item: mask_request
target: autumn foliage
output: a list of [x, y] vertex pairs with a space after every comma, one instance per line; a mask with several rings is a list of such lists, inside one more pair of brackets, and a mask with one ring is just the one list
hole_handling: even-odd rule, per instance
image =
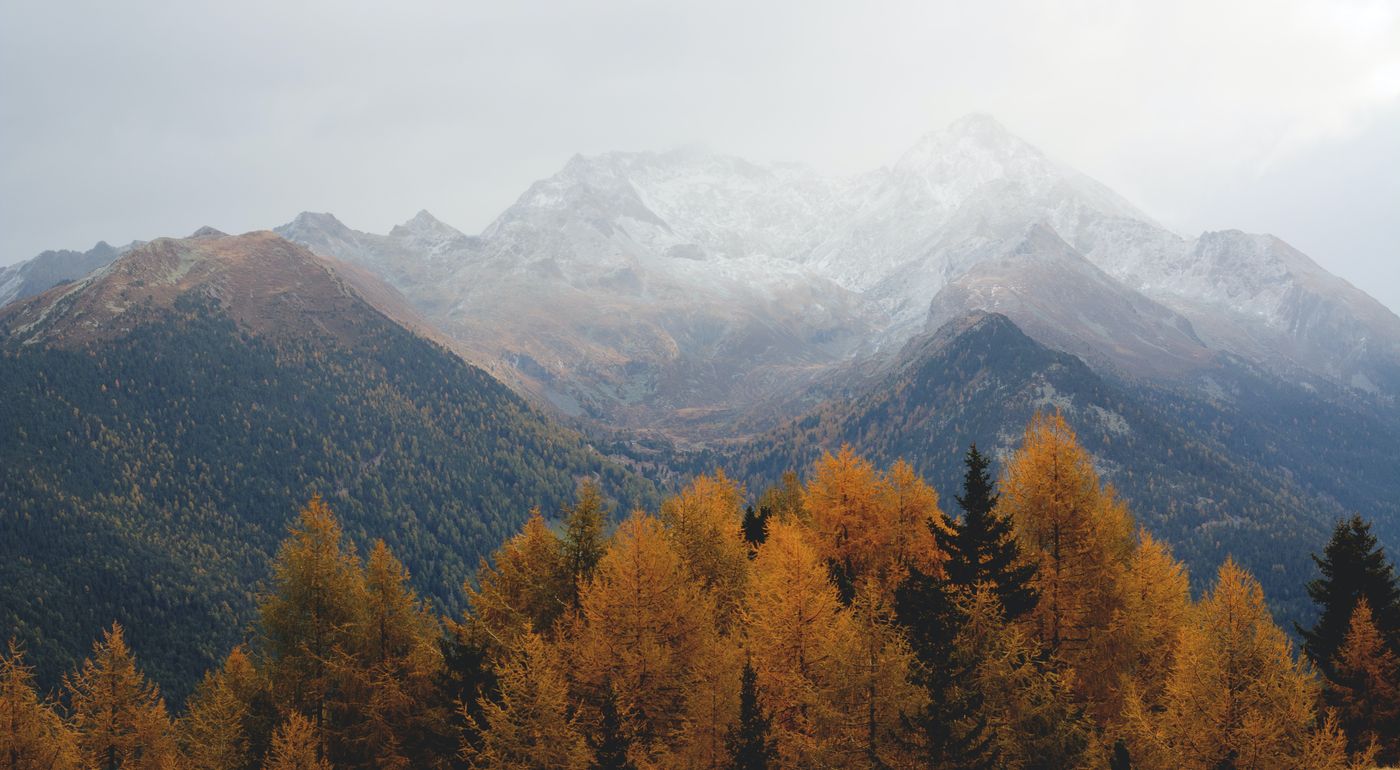
[[1163, 543], [1138, 526], [1061, 414], [1038, 414], [994, 480], [988, 458], [972, 448], [955, 516], [907, 463], [879, 469], [846, 447], [756, 497], [721, 472], [695, 477], [654, 513], [634, 510], [616, 521], [597, 486], [584, 484], [577, 501], [552, 522], [537, 509], [465, 588], [468, 611], [445, 619], [419, 598], [409, 574], [382, 541], [360, 552], [323, 499], [313, 498], [293, 523], [273, 566], [258, 625], [197, 688], [177, 720], [140, 670], [121, 625], [111, 626], [55, 695], [39, 693], [20, 648], [0, 654], [0, 768], [195, 768], [201, 770], [365, 768], [635, 768], [1087, 769], [1360, 768], [1399, 752], [1400, 684], [1396, 629], [1367, 600], [1385, 591], [1348, 592], [1344, 634], [1333, 611], [1308, 648], [1334, 650], [1324, 681], [1273, 621], [1257, 580], [1227, 559], [1202, 597], [1193, 599], [1186, 569]]

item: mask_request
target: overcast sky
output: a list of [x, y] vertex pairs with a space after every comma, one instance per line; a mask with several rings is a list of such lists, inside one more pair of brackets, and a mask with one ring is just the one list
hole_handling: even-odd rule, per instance
[[381, 231], [425, 208], [469, 233], [479, 230], [535, 180], [556, 171], [574, 152], [664, 148], [695, 142], [755, 160], [796, 160], [841, 173], [889, 164], [921, 135], [970, 111], [990, 112], [1022, 137], [1106, 183], [1182, 234], [1231, 227], [1277, 234], [1396, 309], [1400, 299], [1400, 2], [1333, 0], [966, 2], [728, 2], [261, 2], [0, 0], [0, 264], [45, 250], [185, 234], [206, 223], [233, 233], [278, 225], [302, 210], [330, 210], [354, 228]]

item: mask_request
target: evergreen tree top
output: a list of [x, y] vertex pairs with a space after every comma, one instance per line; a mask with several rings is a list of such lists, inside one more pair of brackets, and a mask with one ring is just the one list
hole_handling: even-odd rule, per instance
[[1364, 597], [1373, 613], [1377, 627], [1395, 651], [1400, 652], [1400, 581], [1366, 520], [1358, 515], [1338, 522], [1321, 556], [1312, 556], [1322, 576], [1308, 583], [1307, 592], [1320, 609], [1319, 618], [1311, 629], [1299, 629], [1304, 639], [1303, 649], [1316, 666], [1326, 674], [1332, 671], [1335, 654], [1341, 645], [1357, 601]]

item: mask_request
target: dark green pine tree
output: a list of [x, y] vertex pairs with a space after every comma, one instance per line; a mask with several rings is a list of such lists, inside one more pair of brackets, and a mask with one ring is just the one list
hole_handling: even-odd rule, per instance
[[763, 712], [757, 696], [756, 673], [750, 664], [746, 663], [742, 678], [739, 722], [729, 730], [728, 747], [732, 758], [731, 767], [735, 770], [766, 770], [777, 756], [771, 733], [771, 719]]
[[1129, 751], [1124, 741], [1119, 739], [1114, 744], [1109, 764], [1110, 770], [1132, 770], [1132, 764]]
[[487, 648], [477, 639], [460, 637], [456, 634], [448, 634], [439, 642], [445, 665], [439, 676], [438, 685], [450, 703], [461, 704], [466, 719], [460, 720], [459, 727], [464, 740], [474, 748], [481, 748], [480, 735], [474, 725], [486, 724], [485, 715], [481, 705], [481, 695], [497, 691], [497, 677]]
[[594, 760], [589, 770], [637, 770], [628, 756], [631, 741], [625, 732], [617, 705], [615, 693], [609, 687], [601, 705], [601, 717], [597, 733], [588, 737], [588, 742], [594, 753]]
[[1000, 600], [1007, 620], [1012, 621], [1033, 609], [1039, 599], [1031, 585], [1035, 571], [1034, 565], [1022, 559], [1008, 519], [997, 514], [995, 509], [998, 498], [988, 471], [990, 462], [973, 443], [965, 457], [966, 469], [962, 492], [956, 499], [963, 513], [961, 520], [952, 523], [955, 534], [948, 546], [949, 558], [946, 568], [952, 585], [968, 590], [979, 583], [990, 584]]
[[766, 542], [767, 532], [767, 522], [771, 513], [770, 508], [747, 506], [742, 522], [742, 531], [745, 539], [751, 548], [756, 548]]
[[830, 579], [837, 590], [838, 597], [844, 606], [850, 607], [855, 599], [857, 588], [855, 570], [849, 559], [842, 561], [829, 558], [826, 562]]
[[907, 728], [921, 735], [926, 767], [942, 770], [992, 770], [998, 766], [980, 696], [973, 682], [979, 661], [969, 659], [956, 643], [957, 635], [967, 620], [958, 604], [959, 590], [948, 581], [927, 575], [914, 568], [897, 590], [895, 597], [896, 620], [903, 626], [917, 661], [912, 679], [927, 691], [930, 702], [921, 712], [903, 717]]
[[1345, 637], [1357, 600], [1364, 595], [1372, 609], [1377, 628], [1400, 655], [1400, 584], [1393, 568], [1371, 531], [1370, 524], [1357, 515], [1348, 520], [1339, 521], [1321, 556], [1312, 556], [1322, 575], [1307, 585], [1308, 593], [1319, 608], [1319, 618], [1311, 629], [1297, 628], [1304, 640], [1303, 649], [1315, 665], [1330, 677], [1333, 670], [1333, 660]]

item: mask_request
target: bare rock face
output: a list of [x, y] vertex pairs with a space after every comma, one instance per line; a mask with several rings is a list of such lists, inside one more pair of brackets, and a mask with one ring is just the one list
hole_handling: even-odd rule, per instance
[[1193, 241], [1180, 258], [1154, 266], [1157, 272], [1143, 281], [1143, 290], [1193, 318], [1207, 344], [1262, 363], [1279, 373], [1296, 376], [1315, 376], [1369, 393], [1392, 397], [1400, 393], [1400, 318], [1364, 292], [1321, 268], [1305, 255], [1274, 236], [1225, 231], [1205, 233]]

